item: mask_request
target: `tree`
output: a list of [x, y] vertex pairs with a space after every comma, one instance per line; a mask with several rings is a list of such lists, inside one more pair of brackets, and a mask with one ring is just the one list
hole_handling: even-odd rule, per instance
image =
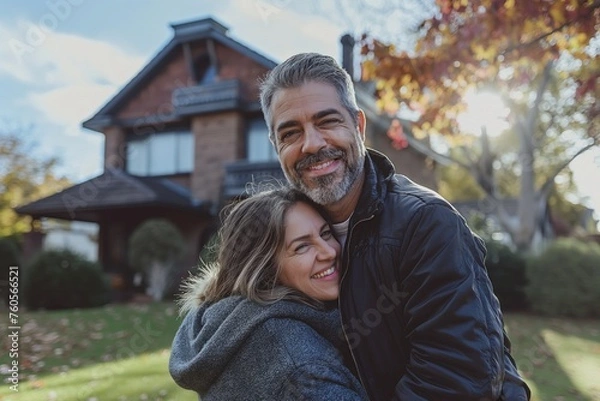
[[[568, 235], [576, 233], [595, 232], [594, 227], [582, 225], [587, 208], [578, 202], [574, 195], [577, 191], [572, 171], [568, 166], [556, 177], [554, 185], [548, 197], [548, 201], [555, 229], [557, 235]], [[488, 208], [487, 197], [485, 192], [477, 183], [474, 176], [457, 164], [438, 165], [437, 174], [439, 183], [438, 192], [445, 198], [452, 202], [473, 201], [480, 201], [484, 209]], [[502, 197], [516, 199], [519, 195], [519, 189], [518, 175], [513, 166], [505, 165], [503, 169], [499, 170], [495, 173], [498, 192]], [[550, 174], [549, 169], [554, 168], [551, 163], [537, 167], [537, 176], [546, 176]], [[547, 157], [540, 160], [544, 161], [553, 161]], [[464, 216], [472, 223], [470, 216]]]
[[185, 245], [183, 237], [178, 229], [169, 221], [165, 219], [150, 219], [140, 225], [133, 233], [129, 240], [129, 261], [136, 269], [147, 274], [148, 282], [147, 292], [156, 302], [165, 299], [174, 282], [173, 277], [182, 256], [185, 251]]
[[[445, 136], [458, 152], [443, 154], [431, 148], [425, 149], [438, 163], [458, 165], [473, 177], [495, 209], [501, 224], [519, 250], [534, 250], [540, 237], [538, 229], [556, 178], [576, 157], [599, 143], [600, 109], [599, 102], [600, 38], [596, 31], [600, 21], [600, 0], [517, 1], [513, 0], [436, 0], [440, 11], [420, 25], [420, 37], [413, 52], [399, 51], [393, 44], [385, 44], [367, 35], [362, 39], [363, 79], [376, 79], [380, 104], [389, 112], [394, 113], [404, 106], [419, 113], [413, 128], [416, 135]], [[493, 90], [499, 94], [508, 108], [510, 129], [507, 133], [515, 146], [510, 152], [500, 153], [483, 127], [477, 140], [464, 136], [457, 119], [465, 110], [465, 94], [471, 91]], [[519, 208], [517, 216], [510, 215], [502, 208], [497, 173], [502, 165], [508, 165], [519, 183]], [[540, 164], [544, 165], [544, 174], [540, 174]]]
[[[68, 179], [55, 173], [55, 169], [59, 163], [58, 159], [54, 157], [44, 159], [33, 157], [35, 145], [23, 139], [23, 130], [16, 129], [12, 132], [0, 132], [0, 237], [25, 233], [31, 231], [31, 218], [27, 216], [20, 216], [14, 212], [13, 208], [57, 192], [71, 185]], [[15, 132], [21, 131], [20, 135]]]

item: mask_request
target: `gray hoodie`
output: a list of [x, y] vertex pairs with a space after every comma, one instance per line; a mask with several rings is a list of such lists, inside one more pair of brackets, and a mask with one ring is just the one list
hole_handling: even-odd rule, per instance
[[208, 306], [201, 306], [187, 315], [175, 336], [169, 363], [169, 370], [174, 380], [182, 387], [197, 392], [203, 401], [315, 400], [348, 401], [363, 401], [368, 399], [358, 381], [344, 365], [336, 346], [342, 346], [340, 319], [337, 310], [321, 311], [299, 303], [288, 301], [281, 301], [271, 305], [261, 305], [241, 297], [230, 297]]

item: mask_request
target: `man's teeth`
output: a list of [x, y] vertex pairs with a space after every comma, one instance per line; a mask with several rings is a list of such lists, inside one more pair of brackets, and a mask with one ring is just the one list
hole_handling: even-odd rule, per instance
[[325, 277], [330, 275], [334, 273], [335, 271], [335, 267], [332, 267], [320, 273], [313, 275], [312, 278], [316, 278], [317, 279]]
[[310, 166], [310, 170], [319, 170], [327, 167], [333, 163], [333, 160], [329, 161], [322, 163], [316, 165]]

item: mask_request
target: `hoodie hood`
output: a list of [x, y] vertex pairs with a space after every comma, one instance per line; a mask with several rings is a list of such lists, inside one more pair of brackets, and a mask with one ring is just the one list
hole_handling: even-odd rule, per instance
[[[211, 305], [202, 305], [187, 313], [175, 337], [169, 363], [169, 370], [174, 380], [182, 387], [193, 390], [202, 395], [206, 393], [216, 381], [220, 380], [232, 361], [245, 348], [251, 346], [253, 341], [250, 337], [270, 319], [291, 319], [302, 322], [314, 329], [317, 333], [337, 346], [341, 346], [339, 313], [336, 309], [323, 311], [293, 301], [281, 301], [268, 305], [262, 305], [238, 296], [234, 296], [219, 301]], [[262, 349], [256, 349], [257, 354]]]

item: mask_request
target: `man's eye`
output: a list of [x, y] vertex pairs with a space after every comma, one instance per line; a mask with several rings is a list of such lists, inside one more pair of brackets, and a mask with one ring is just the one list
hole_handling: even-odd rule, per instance
[[298, 130], [289, 130], [291, 131], [286, 131], [281, 134], [280, 136], [280, 140], [283, 142], [289, 141], [293, 139], [299, 132]]
[[336, 118], [329, 118], [321, 121], [320, 124], [322, 126], [328, 127], [329, 126], [333, 126], [338, 124], [341, 123], [341, 120]]

